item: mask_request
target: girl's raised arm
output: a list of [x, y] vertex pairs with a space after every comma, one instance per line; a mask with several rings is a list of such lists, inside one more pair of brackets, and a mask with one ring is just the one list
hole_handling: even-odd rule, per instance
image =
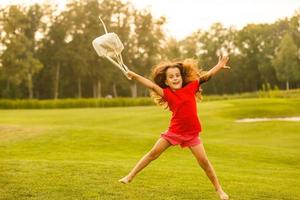
[[127, 73], [128, 76], [135, 80], [139, 82], [143, 85], [157, 93], [158, 95], [163, 96], [163, 89], [161, 87], [150, 80], [136, 73], [129, 70]]
[[217, 65], [212, 68], [206, 73], [204, 75], [200, 76], [199, 82], [201, 83], [199, 84], [206, 82], [212, 77], [219, 71], [222, 69], [230, 69], [230, 67], [228, 66], [226, 66], [227, 61], [228, 63], [229, 57], [224, 57], [220, 56]]

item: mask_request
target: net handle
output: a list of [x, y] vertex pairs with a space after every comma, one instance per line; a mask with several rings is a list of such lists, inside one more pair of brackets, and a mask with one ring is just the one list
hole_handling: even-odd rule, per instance
[[[123, 62], [122, 55], [120, 54], [119, 56], [115, 51], [116, 57], [116, 58], [118, 62], [117, 62], [108, 56], [105, 56], [107, 59], [120, 69], [129, 80], [131, 80], [131, 76], [130, 78], [127, 74], [128, 68]], [[106, 34], [108, 33], [107, 30], [106, 26], [101, 17], [99, 15], [99, 19], [101, 22], [103, 27]]]
[[[121, 70], [126, 77], [130, 80], [133, 79], [129, 76], [128, 76], [127, 72], [128, 68], [127, 67], [126, 65], [122, 63], [122, 65], [118, 63], [110, 57], [105, 55], [106, 58], [113, 64]], [[127, 70], [125, 69], [127, 68]]]
[[107, 34], [107, 32], [108, 34], [107, 29], [105, 24], [99, 15], [99, 20], [101, 21], [102, 25], [104, 28], [105, 33]]

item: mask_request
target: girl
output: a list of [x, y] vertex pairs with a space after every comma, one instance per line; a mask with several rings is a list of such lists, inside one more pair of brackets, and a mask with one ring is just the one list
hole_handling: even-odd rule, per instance
[[208, 159], [203, 145], [199, 137], [199, 133], [201, 132], [201, 126], [197, 114], [197, 108], [195, 96], [201, 97], [201, 93], [200, 84], [206, 82], [220, 70], [223, 69], [228, 69], [231, 67], [225, 66], [229, 58], [227, 57], [219, 57], [219, 61], [216, 66], [203, 75], [200, 72], [197, 67], [197, 62], [191, 59], [187, 59], [181, 62], [165, 63], [160, 64], [155, 67], [152, 72], [153, 82], [131, 71], [128, 71], [127, 75], [152, 90], [152, 93], [155, 98], [156, 103], [163, 105], [167, 105], [172, 112], [172, 116], [169, 128], [165, 133], [163, 133], [151, 150], [138, 162], [128, 175], [119, 180], [119, 182], [126, 184], [132, 181], [134, 177], [152, 161], [159, 157], [169, 146], [178, 144], [183, 148], [188, 147], [196, 158], [199, 164], [205, 172], [215, 188], [220, 199], [225, 200], [229, 199], [228, 195], [223, 191], [213, 167]]

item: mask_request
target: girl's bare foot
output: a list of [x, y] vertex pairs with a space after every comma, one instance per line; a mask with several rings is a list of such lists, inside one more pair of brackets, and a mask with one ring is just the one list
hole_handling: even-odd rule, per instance
[[223, 200], [229, 200], [229, 196], [222, 190], [218, 190], [217, 193], [220, 199]]
[[130, 183], [132, 179], [131, 179], [127, 176], [124, 177], [119, 180], [120, 183], [126, 184]]

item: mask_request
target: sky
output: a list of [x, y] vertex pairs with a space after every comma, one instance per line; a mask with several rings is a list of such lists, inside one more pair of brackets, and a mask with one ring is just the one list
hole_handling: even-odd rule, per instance
[[[226, 27], [233, 26], [239, 29], [250, 23], [272, 23], [281, 18], [290, 17], [294, 14], [296, 10], [300, 10], [300, 0], [122, 0], [132, 2], [136, 8], [141, 9], [146, 8], [150, 9], [155, 17], [165, 16], [167, 18], [167, 22], [165, 29], [168, 35], [171, 35], [178, 39], [182, 39], [198, 29], [203, 29], [207, 30], [214, 22], [221, 22]], [[0, 5], [15, 4], [21, 3], [24, 5], [39, 2], [52, 2], [59, 5], [62, 10], [67, 0], [0, 0]]]

